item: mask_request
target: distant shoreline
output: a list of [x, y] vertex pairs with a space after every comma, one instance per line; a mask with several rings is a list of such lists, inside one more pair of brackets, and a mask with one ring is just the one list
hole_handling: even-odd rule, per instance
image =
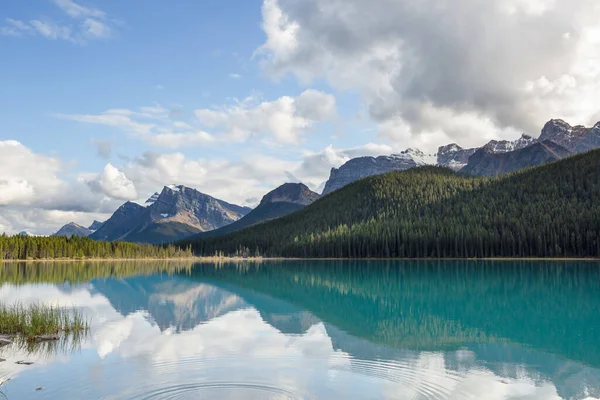
[[29, 259], [18, 259], [0, 260], [0, 263], [16, 263], [55, 262], [131, 262], [154, 261], [184, 261], [207, 262], [245, 262], [300, 261], [556, 261], [578, 261], [599, 262], [600, 258], [529, 258], [492, 257], [488, 258], [296, 258], [276, 257], [272, 258], [262, 257], [251, 257], [247, 258], [237, 257], [186, 257], [182, 258], [83, 258], [79, 259], [65, 258]]

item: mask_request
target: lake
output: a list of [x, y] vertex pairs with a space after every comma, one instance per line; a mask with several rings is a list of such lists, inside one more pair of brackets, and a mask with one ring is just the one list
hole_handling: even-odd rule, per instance
[[92, 328], [84, 337], [64, 337], [60, 342], [26, 346], [11, 345], [0, 348], [0, 391], [9, 399], [521, 399], [600, 399], [600, 262], [413, 261], [288, 261], [282, 262], [202, 264], [182, 262], [4, 264], [0, 272], [0, 302], [57, 304], [80, 309], [90, 319]]

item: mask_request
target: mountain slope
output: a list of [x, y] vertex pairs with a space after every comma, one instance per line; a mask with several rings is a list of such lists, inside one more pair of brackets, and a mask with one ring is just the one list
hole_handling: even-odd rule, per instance
[[62, 227], [54, 234], [51, 236], [63, 236], [70, 237], [75, 236], [82, 237], [87, 236], [92, 233], [92, 231], [84, 227], [73, 222], [67, 224]]
[[400, 171], [424, 165], [435, 164], [435, 160], [433, 160], [422, 152], [416, 149], [409, 149], [399, 154], [394, 154], [390, 156], [368, 157], [362, 157], [351, 159], [339, 168], [332, 168], [330, 175], [322, 194], [325, 195], [341, 188], [348, 184], [363, 178], [395, 171]]
[[204, 194], [194, 189], [183, 186], [165, 186], [159, 195], [155, 194], [146, 202], [147, 207], [128, 202], [117, 211], [100, 229], [90, 236], [92, 239], [110, 241], [119, 240], [148, 243], [161, 243], [179, 240], [197, 233], [217, 229], [236, 221], [252, 209], [231, 204]]
[[257, 251], [266, 256], [311, 257], [534, 257], [584, 257], [600, 255], [600, 149], [546, 165], [497, 178], [475, 178], [463, 176], [444, 168], [425, 167], [363, 179], [333, 193], [294, 214], [221, 237], [197, 240], [191, 243], [197, 254], [210, 255], [220, 251], [226, 254], [249, 254]]
[[488, 147], [484, 147], [476, 151], [469, 159], [468, 164], [459, 172], [476, 176], [494, 176], [508, 173], [529, 167], [544, 164], [567, 157], [573, 153], [559, 145], [551, 141], [544, 141], [542, 142], [536, 142], [526, 147], [521, 148], [517, 150], [505, 152], [496, 152]]
[[117, 209], [113, 214], [101, 227], [89, 236], [91, 238], [95, 240], [106, 241], [110, 241], [125, 240], [125, 238], [132, 230], [136, 223], [138, 218], [146, 211], [145, 207], [132, 202], [127, 202]]
[[282, 217], [299, 210], [319, 199], [320, 195], [310, 190], [306, 185], [299, 183], [286, 183], [265, 195], [260, 203], [256, 208], [239, 220], [233, 223], [212, 231], [205, 232], [196, 236], [200, 238], [214, 237], [224, 235], [244, 229], [254, 225]]

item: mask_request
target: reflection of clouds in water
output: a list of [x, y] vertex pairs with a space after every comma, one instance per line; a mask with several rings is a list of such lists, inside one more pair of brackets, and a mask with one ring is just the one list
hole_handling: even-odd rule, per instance
[[93, 338], [100, 356], [105, 357], [112, 351], [123, 357], [133, 357], [139, 355], [148, 355], [156, 361], [173, 361], [183, 358], [196, 357], [215, 358], [224, 356], [237, 355], [241, 357], [305, 357], [326, 359], [342, 353], [334, 350], [330, 339], [323, 324], [314, 325], [304, 335], [285, 335], [263, 321], [259, 313], [254, 309], [246, 309], [232, 312], [209, 321], [181, 334], [162, 334], [157, 326], [150, 323], [147, 313], [141, 312], [135, 313], [95, 328]]
[[[93, 348], [99, 359], [78, 360], [84, 367], [78, 370], [78, 376], [67, 377], [84, 385], [97, 385], [103, 382], [89, 382], [91, 371], [103, 365], [103, 377], [113, 385], [106, 385], [106, 394], [142, 391], [170, 384], [219, 381], [258, 382], [299, 393], [311, 393], [317, 398], [358, 398], [417, 399], [435, 397], [449, 399], [471, 398], [497, 400], [521, 399], [542, 400], [561, 400], [554, 385], [527, 371], [524, 365], [512, 379], [476, 365], [477, 354], [466, 349], [450, 353], [417, 353], [416, 358], [400, 357], [395, 360], [360, 360], [335, 347], [323, 323], [316, 323], [301, 335], [285, 334], [265, 322], [255, 308], [247, 308], [231, 311], [176, 335], [172, 329], [162, 331], [147, 311], [141, 310], [124, 316], [114, 309], [106, 297], [93, 293], [93, 288], [82, 286], [63, 290], [51, 285], [31, 285], [19, 286], [3, 285], [0, 289], [0, 302], [11, 302], [56, 304], [81, 308], [92, 319], [93, 333], [84, 348]], [[193, 308], [194, 299], [214, 290], [203, 285], [196, 290], [188, 289], [183, 293], [156, 297], [182, 310]], [[23, 367], [6, 363], [0, 366], [1, 373], [23, 373]], [[448, 368], [448, 355], [457, 361], [458, 370]], [[45, 360], [37, 360], [27, 371], [35, 371]], [[51, 360], [62, 362], [73, 361], [78, 355]], [[229, 305], [227, 300], [216, 308]], [[17, 378], [11, 385], [19, 384]], [[587, 398], [582, 394], [577, 399]], [[589, 396], [586, 400], [597, 400]]]

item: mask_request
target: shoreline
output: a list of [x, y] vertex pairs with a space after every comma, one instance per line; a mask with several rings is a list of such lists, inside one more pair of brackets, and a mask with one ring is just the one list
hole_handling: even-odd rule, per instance
[[547, 258], [531, 257], [521, 258], [501, 257], [479, 258], [298, 258], [276, 257], [272, 258], [262, 257], [250, 257], [246, 258], [238, 257], [186, 257], [184, 258], [84, 258], [80, 259], [62, 258], [38, 259], [16, 259], [0, 260], [0, 263], [25, 263], [48, 262], [61, 262], [65, 263], [72, 262], [131, 262], [154, 261], [165, 261], [169, 262], [184, 261], [207, 262], [253, 262], [276, 261], [556, 261], [578, 261], [599, 262], [600, 258]]

